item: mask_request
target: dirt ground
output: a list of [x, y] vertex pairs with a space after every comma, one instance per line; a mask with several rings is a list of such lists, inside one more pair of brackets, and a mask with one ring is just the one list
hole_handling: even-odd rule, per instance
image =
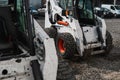
[[85, 60], [77, 59], [74, 61], [69, 61], [70, 65], [70, 67], [71, 65], [73, 69], [76, 76], [77, 80], [120, 80], [120, 19], [107, 19], [105, 20], [107, 25], [107, 30], [112, 34], [114, 47], [110, 54], [106, 57], [95, 55], [97, 56], [91, 56], [89, 59]]
[[[70, 65], [73, 69], [74, 72], [77, 79], [78, 80], [120, 80], [120, 19], [105, 19], [107, 26], [107, 30], [112, 34], [114, 47], [110, 54], [106, 57], [102, 56], [95, 55], [97, 56], [92, 56], [88, 59], [87, 60], [83, 60], [78, 57], [75, 57], [76, 59], [72, 61], [69, 61]], [[43, 20], [38, 20], [38, 22], [42, 25], [40, 26], [44, 26], [44, 17], [39, 18]]]

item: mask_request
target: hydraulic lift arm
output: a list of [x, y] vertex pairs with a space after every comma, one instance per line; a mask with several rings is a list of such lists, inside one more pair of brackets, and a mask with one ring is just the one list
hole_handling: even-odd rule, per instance
[[[44, 45], [45, 55], [44, 59], [45, 57], [44, 62], [45, 60], [44, 65], [42, 71], [43, 69], [42, 73], [43, 71], [43, 76], [44, 80], [56, 80], [57, 72], [58, 64], [58, 60], [56, 52], [55, 44], [53, 39], [49, 37], [38, 23], [34, 18], [34, 24], [36, 37], [37, 42], [38, 40], [41, 41], [39, 44], [43, 43]], [[38, 55], [40, 55], [39, 53]]]

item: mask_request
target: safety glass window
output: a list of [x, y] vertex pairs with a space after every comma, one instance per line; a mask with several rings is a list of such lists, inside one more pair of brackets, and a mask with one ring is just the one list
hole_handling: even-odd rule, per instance
[[92, 4], [90, 0], [79, 0], [78, 7], [81, 11], [80, 16], [81, 14], [81, 18], [84, 18], [93, 19], [93, 15]]
[[8, 5], [8, 0], [0, 0], [0, 6]]
[[65, 10], [67, 9], [70, 10], [72, 9], [72, 0], [59, 0], [58, 3], [61, 8]]

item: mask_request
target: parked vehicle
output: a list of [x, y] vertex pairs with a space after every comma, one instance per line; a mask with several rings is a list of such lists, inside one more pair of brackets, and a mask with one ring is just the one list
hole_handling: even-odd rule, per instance
[[[59, 0], [59, 2], [56, 0], [47, 0], [46, 6], [45, 19], [45, 28], [49, 31], [46, 31], [50, 36], [54, 38], [56, 42], [56, 46], [58, 53], [58, 55], [62, 56], [64, 58], [70, 59], [75, 55], [77, 54], [82, 57], [87, 57], [90, 55], [101, 54], [108, 55], [112, 48], [112, 38], [111, 34], [107, 31], [106, 27], [105, 20], [99, 17], [97, 17], [94, 15], [93, 4], [92, 5], [93, 1], [91, 0]], [[51, 34], [52, 33], [54, 34]]]
[[100, 17], [105, 18], [110, 18], [114, 17], [114, 15], [109, 9], [105, 8], [95, 7], [94, 10], [95, 14]]
[[30, 0], [30, 8], [32, 13], [35, 18], [39, 18], [40, 15], [44, 16], [45, 14], [45, 1], [39, 0]]
[[116, 17], [120, 16], [120, 5], [112, 5], [106, 4], [102, 4], [101, 6], [102, 8], [106, 8], [110, 10], [114, 15]]

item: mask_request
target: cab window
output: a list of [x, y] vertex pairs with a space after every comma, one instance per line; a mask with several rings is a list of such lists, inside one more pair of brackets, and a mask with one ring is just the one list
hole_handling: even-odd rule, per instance
[[115, 9], [112, 5], [111, 8], [112, 10], [116, 10]]
[[73, 8], [72, 3], [73, 5], [72, 0], [59, 0], [59, 5], [62, 9], [66, 10], [67, 9], [68, 10], [72, 10], [72, 6]]
[[5, 5], [3, 6], [8, 5], [8, 0], [0, 0], [0, 6], [2, 6]]
[[26, 28], [25, 29], [26, 25], [26, 16], [25, 18], [26, 14], [23, 4], [23, 0], [17, 0], [17, 4], [16, 7], [17, 11], [16, 9], [18, 16], [17, 14], [18, 18], [18, 22], [20, 27], [19, 27], [22, 32], [25, 32]]

